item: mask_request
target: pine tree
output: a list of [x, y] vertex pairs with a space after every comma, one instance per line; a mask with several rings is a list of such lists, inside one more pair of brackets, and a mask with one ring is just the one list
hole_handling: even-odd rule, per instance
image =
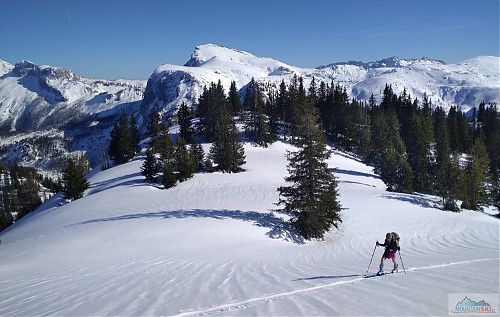
[[146, 152], [146, 157], [141, 168], [141, 174], [145, 177], [145, 181], [149, 183], [153, 183], [155, 182], [155, 178], [158, 172], [158, 164], [156, 158], [152, 149], [148, 148]]
[[136, 117], [132, 115], [129, 120], [130, 141], [130, 152], [134, 153], [134, 155], [140, 153], [141, 150], [140, 145], [140, 132], [137, 126], [137, 121]]
[[162, 164], [168, 163], [172, 164], [175, 158], [175, 154], [174, 144], [172, 139], [169, 133], [167, 128], [162, 125], [160, 128], [160, 133], [153, 142], [152, 147], [153, 153], [159, 153]]
[[372, 150], [369, 156], [369, 160], [375, 165], [375, 172], [380, 174], [381, 178], [387, 185], [389, 191], [410, 192], [412, 189], [412, 179], [413, 177], [412, 170], [408, 162], [408, 158], [403, 140], [401, 139], [399, 123], [395, 112], [393, 108], [389, 108], [385, 111], [381, 108], [374, 113], [372, 132], [373, 138]]
[[463, 201], [462, 208], [477, 210], [479, 209], [479, 203], [483, 201], [485, 192], [485, 185], [489, 164], [489, 160], [485, 145], [481, 138], [476, 138], [474, 141], [469, 154], [467, 164], [465, 168], [464, 178], [462, 182], [464, 186], [463, 191]]
[[201, 127], [209, 141], [213, 141], [214, 137], [215, 137], [216, 127], [218, 123], [217, 119], [222, 112], [227, 112], [228, 108], [227, 101], [222, 84], [219, 79], [218, 84], [212, 83], [208, 89], [205, 86], [199, 101], [198, 109], [199, 113]]
[[156, 108], [155, 108], [151, 110], [149, 123], [148, 128], [148, 136], [152, 138], [154, 138], [159, 134], [160, 130], [160, 117], [159, 113]]
[[180, 128], [179, 131], [181, 139], [182, 138], [189, 144], [193, 143], [193, 131], [191, 125], [191, 120], [193, 119], [193, 115], [191, 111], [185, 103], [183, 102], [180, 106], [178, 112], [178, 120]]
[[414, 189], [419, 192], [430, 192], [430, 174], [429, 170], [430, 166], [430, 149], [432, 134], [432, 123], [429, 124], [427, 116], [428, 115], [423, 112], [427, 110], [422, 110], [418, 111], [414, 111], [410, 113], [408, 123], [409, 127], [404, 134], [407, 135], [406, 140], [406, 146], [410, 163], [414, 176], [413, 181]]
[[205, 158], [205, 154], [202, 146], [198, 143], [193, 143], [191, 146], [192, 155], [195, 159], [196, 163], [196, 171], [202, 171], [204, 167]]
[[283, 211], [292, 214], [292, 223], [305, 239], [323, 238], [324, 234], [333, 226], [337, 227], [340, 221], [340, 213], [341, 207], [338, 201], [337, 185], [334, 176], [329, 172], [326, 161], [330, 156], [330, 152], [326, 149], [325, 138], [317, 125], [318, 117], [316, 109], [312, 107], [307, 107], [297, 127], [302, 133], [296, 136], [295, 142], [299, 151], [287, 153], [289, 176], [284, 179], [291, 185], [278, 188], [280, 195], [278, 205], [284, 205]]
[[110, 133], [111, 138], [108, 149], [108, 153], [115, 162], [119, 164], [125, 163], [133, 158], [138, 148], [138, 144], [133, 144], [134, 140], [130, 130], [128, 120], [126, 116], [122, 116], [119, 120], [114, 126]]
[[191, 155], [186, 146], [186, 142], [183, 138], [179, 138], [175, 147], [175, 158], [176, 166], [178, 173], [178, 178], [180, 182], [182, 182], [192, 177], [195, 170], [196, 164], [195, 159]]
[[265, 103], [261, 88], [257, 86], [252, 78], [247, 87], [243, 106], [245, 111], [245, 131], [249, 140], [261, 146], [267, 147], [267, 145], [270, 140], [269, 128], [265, 114]]
[[85, 171], [83, 167], [76, 164], [73, 160], [69, 160], [66, 167], [63, 172], [63, 181], [64, 187], [62, 192], [64, 198], [74, 200], [84, 197], [83, 196], [84, 191], [89, 188], [90, 184], [87, 180], [85, 176]]
[[235, 81], [232, 81], [230, 87], [228, 97], [228, 102], [232, 110], [233, 114], [233, 115], [237, 115], [240, 113], [241, 109], [241, 104], [239, 96], [237, 90]]
[[233, 117], [226, 111], [221, 111], [219, 115], [214, 141], [210, 150], [210, 157], [217, 166], [217, 169], [223, 172], [234, 173], [242, 171], [242, 167], [245, 163], [245, 157], [243, 145], [240, 141], [239, 132], [235, 124]]
[[291, 123], [291, 105], [288, 101], [288, 94], [285, 82], [282, 80], [280, 84], [278, 92], [276, 98], [276, 104], [277, 112], [279, 113], [279, 117], [282, 121], [283, 125], [283, 133], [285, 140], [289, 132], [290, 128], [289, 124]]
[[163, 185], [165, 189], [171, 188], [175, 186], [177, 181], [176, 177], [173, 171], [172, 164], [168, 163], [163, 164], [162, 175], [162, 185]]
[[272, 142], [276, 140], [279, 132], [279, 119], [280, 115], [277, 103], [277, 94], [273, 91], [271, 91], [266, 102], [266, 113], [269, 119], [268, 126], [269, 134], [269, 141]]

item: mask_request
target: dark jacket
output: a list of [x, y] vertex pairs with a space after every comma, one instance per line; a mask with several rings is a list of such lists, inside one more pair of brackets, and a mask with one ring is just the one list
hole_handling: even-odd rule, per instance
[[383, 244], [378, 243], [380, 244], [377, 245], [385, 247], [385, 253], [390, 252], [394, 253], [395, 252], [399, 250], [400, 250], [400, 248], [397, 243], [396, 241], [397, 240], [393, 238], [390, 240], [386, 239]]

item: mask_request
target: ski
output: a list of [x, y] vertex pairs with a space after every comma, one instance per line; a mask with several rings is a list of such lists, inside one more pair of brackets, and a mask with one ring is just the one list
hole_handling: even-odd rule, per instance
[[365, 275], [361, 276], [364, 278], [369, 278], [380, 277], [385, 275], [389, 275], [398, 273], [400, 272], [386, 272], [385, 274], [385, 272], [381, 274], [378, 273]]

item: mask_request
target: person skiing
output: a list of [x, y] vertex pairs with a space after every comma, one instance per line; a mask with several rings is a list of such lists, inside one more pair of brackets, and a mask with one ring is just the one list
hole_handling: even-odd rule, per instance
[[382, 244], [377, 241], [375, 245], [385, 247], [385, 250], [383, 254], [380, 262], [379, 271], [376, 275], [380, 275], [384, 274], [383, 268], [384, 264], [384, 259], [391, 259], [394, 265], [394, 267], [391, 273], [394, 273], [398, 271], [398, 265], [396, 259], [396, 252], [400, 250], [399, 241], [399, 235], [394, 232], [386, 234], [386, 238], [383, 244]]

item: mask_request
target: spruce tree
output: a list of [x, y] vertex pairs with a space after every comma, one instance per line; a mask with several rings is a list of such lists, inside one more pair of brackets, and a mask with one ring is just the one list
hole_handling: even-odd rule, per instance
[[160, 130], [160, 116], [158, 110], [155, 108], [153, 108], [150, 113], [150, 115], [148, 127], [148, 136], [152, 138], [154, 138], [159, 134]]
[[65, 199], [75, 200], [83, 197], [84, 191], [89, 188], [90, 184], [87, 180], [85, 176], [85, 171], [83, 167], [76, 164], [73, 160], [69, 160], [66, 167], [63, 172], [63, 182], [64, 186], [62, 192]]
[[115, 162], [119, 164], [125, 163], [133, 158], [138, 148], [138, 143], [137, 145], [133, 143], [134, 139], [131, 133], [128, 120], [126, 116], [121, 116], [118, 122], [115, 124], [110, 133], [111, 138], [108, 149], [108, 153]]
[[485, 185], [489, 164], [489, 160], [485, 145], [481, 138], [476, 138], [474, 141], [468, 156], [467, 164], [465, 168], [463, 183], [463, 201], [462, 208], [477, 210], [479, 209], [479, 203], [483, 201], [485, 192]]
[[240, 113], [241, 109], [241, 104], [239, 96], [237, 91], [236, 82], [232, 80], [230, 87], [228, 97], [228, 101], [229, 105], [232, 109], [233, 115], [237, 115]]
[[193, 131], [191, 125], [191, 120], [193, 119], [193, 115], [192, 112], [187, 105], [183, 102], [180, 106], [178, 112], [179, 131], [180, 137], [184, 139], [190, 145], [193, 141]]
[[171, 188], [175, 186], [177, 181], [175, 174], [174, 175], [172, 164], [168, 163], [163, 164], [162, 173], [162, 185], [163, 185], [165, 189]]
[[236, 127], [233, 117], [228, 111], [221, 111], [219, 114], [214, 141], [210, 150], [210, 157], [217, 166], [217, 169], [223, 172], [234, 173], [243, 171], [242, 167], [245, 163], [245, 157], [243, 145], [240, 141], [239, 131]]
[[148, 148], [146, 152], [146, 157], [141, 168], [141, 174], [145, 177], [145, 181], [149, 183], [153, 183], [155, 182], [155, 178], [158, 172], [158, 164], [156, 158], [152, 149]]
[[434, 162], [432, 168], [434, 180], [433, 181], [433, 192], [442, 198], [443, 208], [445, 210], [458, 211], [459, 209], [455, 201], [457, 197], [457, 187], [459, 180], [459, 175], [460, 171], [458, 159], [457, 155], [452, 155], [449, 143], [449, 134], [448, 123], [446, 119], [446, 115], [442, 108], [437, 107], [434, 113], [434, 130], [436, 135], [436, 139], [434, 151]]
[[194, 158], [191, 155], [186, 146], [186, 142], [183, 138], [179, 138], [175, 147], [175, 160], [176, 166], [178, 173], [178, 181], [182, 182], [192, 177], [196, 167], [196, 163]]
[[312, 107], [306, 107], [301, 120], [296, 125], [301, 134], [296, 135], [295, 143], [299, 149], [295, 152], [287, 152], [289, 176], [284, 179], [291, 185], [278, 188], [280, 196], [278, 205], [283, 205], [283, 212], [289, 213], [293, 216], [292, 223], [305, 239], [323, 238], [324, 234], [333, 226], [337, 227], [340, 221], [340, 213], [341, 207], [338, 201], [337, 185], [334, 177], [329, 171], [326, 161], [330, 156], [330, 152], [326, 149], [325, 138], [317, 124], [318, 118], [316, 109]]
[[130, 151], [134, 153], [134, 155], [140, 153], [141, 150], [140, 145], [140, 132], [137, 126], [137, 121], [136, 116], [132, 115], [129, 120], [130, 141]]
[[191, 145], [191, 149], [192, 155], [194, 158], [196, 162], [196, 171], [202, 171], [204, 167], [205, 158], [205, 154], [203, 148], [200, 143], [194, 143]]
[[369, 160], [375, 165], [375, 172], [380, 174], [382, 180], [386, 183], [389, 191], [411, 192], [412, 188], [412, 180], [413, 176], [411, 168], [408, 162], [408, 158], [403, 140], [401, 139], [399, 123], [395, 112], [393, 108], [387, 108], [388, 110], [381, 108], [376, 110], [374, 115], [372, 131], [373, 139], [372, 150], [369, 156]]
[[279, 131], [279, 119], [280, 115], [277, 103], [277, 94], [273, 91], [271, 91], [266, 102], [266, 113], [269, 119], [268, 122], [268, 131], [269, 129], [268, 137], [270, 142], [276, 141]]
[[245, 111], [245, 131], [249, 140], [261, 146], [267, 147], [268, 142], [270, 142], [270, 136], [269, 129], [265, 112], [265, 103], [261, 88], [255, 84], [253, 77], [247, 87], [243, 106]]
[[162, 125], [160, 128], [160, 132], [152, 146], [153, 152], [155, 153], [159, 153], [162, 164], [168, 163], [172, 164], [175, 158], [174, 151], [175, 153], [174, 145], [173, 141], [169, 133], [167, 128]]
[[291, 120], [291, 105], [288, 101], [288, 93], [286, 85], [283, 79], [280, 84], [278, 92], [276, 98], [276, 110], [278, 113], [283, 125], [283, 133], [285, 140], [289, 133]]

